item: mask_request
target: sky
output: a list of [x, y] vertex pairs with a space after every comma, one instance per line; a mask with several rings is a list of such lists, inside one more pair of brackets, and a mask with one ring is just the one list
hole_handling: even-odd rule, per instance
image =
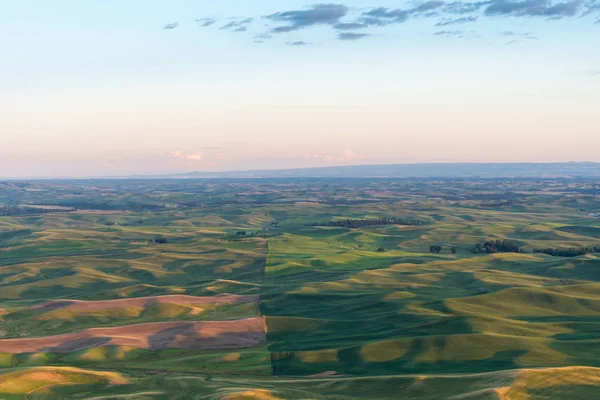
[[0, 177], [82, 177], [373, 164], [435, 162], [501, 162], [600, 161], [600, 0], [535, 0], [429, 1], [351, 0], [324, 3], [289, 0], [124, 0], [0, 0]]

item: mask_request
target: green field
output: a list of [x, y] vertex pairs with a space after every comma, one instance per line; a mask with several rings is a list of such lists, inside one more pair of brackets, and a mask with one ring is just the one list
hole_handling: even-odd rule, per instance
[[[600, 189], [595, 181], [558, 179], [520, 180], [283, 179], [279, 180], [163, 180], [0, 182], [0, 205], [10, 211], [0, 217], [0, 399], [308, 399], [490, 399], [501, 400], [594, 399], [600, 392], [600, 254], [592, 250], [600, 244], [600, 220], [588, 215], [600, 209]], [[511, 243], [519, 252], [496, 250], [474, 252], [477, 245], [492, 241]], [[551, 256], [534, 250], [587, 248], [586, 254], [569, 257]], [[242, 326], [250, 320], [261, 324], [249, 337]], [[413, 223], [364, 223], [388, 219]]]

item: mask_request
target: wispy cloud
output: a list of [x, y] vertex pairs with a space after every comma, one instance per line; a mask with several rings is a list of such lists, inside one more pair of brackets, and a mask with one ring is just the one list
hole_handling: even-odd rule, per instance
[[217, 22], [216, 19], [210, 18], [198, 18], [195, 20], [200, 26], [204, 27], [208, 27], [215, 24]]
[[254, 39], [271, 39], [273, 36], [271, 34], [267, 33], [265, 33], [261, 34], [255, 35]]
[[170, 23], [165, 25], [163, 28], [165, 30], [171, 30], [177, 28], [179, 26], [179, 22], [173, 22], [175, 23]]
[[458, 37], [464, 36], [464, 32], [460, 30], [442, 30], [444, 31], [440, 31], [434, 32], [434, 35], [439, 36], [449, 37], [453, 37], [460, 36]]
[[370, 34], [363, 33], [345, 32], [341, 32], [337, 35], [339, 40], [350, 41], [354, 41], [362, 39], [371, 36]]
[[440, 21], [434, 25], [437, 27], [442, 27], [452, 25], [462, 24], [474, 22], [478, 20], [478, 17], [474, 16], [470, 16], [468, 17], [463, 17], [451, 19], [447, 19]]
[[484, 14], [488, 16], [502, 16], [525, 17], [546, 17], [556, 19], [575, 16], [583, 9], [583, 2], [580, 0], [574, 0], [566, 2], [553, 4], [548, 0], [527, 0], [519, 1], [493, 0], [490, 5], [485, 8]]
[[456, 1], [446, 3], [442, 11], [444, 13], [458, 15], [462, 15], [475, 13], [479, 11], [484, 7], [491, 4], [491, 1], [480, 1], [472, 2]]
[[333, 28], [337, 29], [338, 30], [350, 30], [363, 29], [368, 27], [368, 25], [363, 23], [356, 22], [353, 22], [349, 23], [340, 23], [333, 26]]
[[430, 0], [412, 8], [406, 9], [391, 9], [383, 7], [374, 8], [363, 13], [359, 20], [359, 22], [366, 25], [381, 26], [406, 22], [411, 16], [433, 16], [437, 14], [431, 12], [444, 6], [445, 2], [436, 0]]
[[480, 35], [476, 31], [470, 30], [472, 31], [452, 30], [443, 30], [434, 32], [434, 35], [447, 38], [466, 39], [473, 39], [480, 38]]
[[600, 1], [598, 0], [589, 0], [585, 5], [585, 9], [582, 15], [584, 17], [594, 13], [599, 12], [600, 14]]
[[430, 0], [417, 6], [410, 10], [411, 13], [415, 13], [426, 12], [437, 9], [443, 6], [445, 3], [444, 1], [432, 0]]
[[169, 154], [169, 158], [183, 160], [196, 161], [200, 161], [202, 160], [204, 156], [202, 153], [198, 152], [190, 153], [186, 153], [179, 151], [175, 151], [170, 153]]
[[366, 158], [356, 153], [352, 150], [348, 148], [342, 150], [339, 154], [308, 153], [304, 155], [304, 158], [308, 160], [318, 160], [325, 163], [345, 163]]
[[391, 9], [380, 7], [371, 10], [363, 13], [363, 17], [360, 19], [364, 24], [371, 25], [382, 26], [394, 23], [402, 23], [408, 20], [410, 14], [406, 10], [398, 9], [391, 10]]
[[229, 30], [233, 32], [244, 32], [248, 30], [248, 25], [253, 22], [253, 18], [245, 18], [247, 19], [239, 20], [234, 20], [220, 27], [221, 30]]
[[305, 46], [309, 44], [303, 41], [294, 41], [296, 42], [292, 42], [286, 43], [290, 46]]
[[276, 27], [271, 30], [274, 33], [281, 33], [290, 32], [316, 25], [336, 25], [340, 19], [348, 14], [349, 8], [340, 4], [317, 4], [305, 10], [295, 10], [280, 12], [263, 17], [276, 22], [285, 23], [286, 25]]
[[540, 40], [531, 32], [521, 32], [507, 31], [506, 31], [499, 32], [499, 35], [509, 37], [526, 39], [533, 40]]
[[[413, 19], [434, 19], [432, 23], [433, 29], [477, 22], [481, 25], [490, 19], [507, 18], [532, 18], [544, 20], [554, 20], [600, 14], [600, 0], [429, 0], [410, 3], [406, 0], [408, 5], [402, 8], [390, 8], [376, 5], [372, 6], [351, 8], [346, 5], [338, 3], [320, 3], [297, 9], [285, 10], [262, 16], [263, 20], [269, 21], [264, 34], [254, 36], [254, 42], [262, 42], [273, 37], [271, 35], [294, 32], [317, 26], [326, 26], [337, 32], [336, 37], [340, 40], [358, 40], [372, 35], [371, 30], [395, 24], [401, 24]], [[254, 20], [253, 18], [230, 18], [220, 29], [235, 32], [247, 32]], [[202, 27], [214, 25], [218, 21], [213, 18], [200, 18], [195, 21]], [[439, 36], [462, 37], [453, 30], [442, 29], [433, 33]], [[175, 29], [179, 23], [167, 24], [163, 29]], [[597, 16], [591, 21], [587, 19], [586, 23], [600, 23]], [[521, 38], [536, 39], [533, 34]], [[303, 42], [296, 40], [287, 44]]]

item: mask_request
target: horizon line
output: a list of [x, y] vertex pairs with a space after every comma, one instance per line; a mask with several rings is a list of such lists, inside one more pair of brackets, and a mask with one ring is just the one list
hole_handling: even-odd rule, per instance
[[[267, 172], [274, 173], [278, 172], [342, 169], [376, 167], [409, 166], [477, 165], [551, 165], [588, 164], [596, 165], [600, 166], [600, 161], [551, 161], [545, 162], [523, 161], [518, 162], [514, 161], [476, 162], [467, 161], [455, 162], [441, 162], [430, 161], [426, 162], [369, 164], [345, 165], [335, 165], [291, 168], [271, 168], [240, 170], [221, 170], [209, 171], [197, 170], [173, 173], [106, 175], [80, 176], [34, 176], [12, 177], [4, 177], [0, 176], [0, 180], [9, 181], [50, 180], [84, 180], [123, 179], [166, 178], [197, 174], [234, 174], [263, 173]], [[253, 179], [258, 179], [261, 177], [256, 177]], [[409, 175], [404, 178], [410, 178]]]

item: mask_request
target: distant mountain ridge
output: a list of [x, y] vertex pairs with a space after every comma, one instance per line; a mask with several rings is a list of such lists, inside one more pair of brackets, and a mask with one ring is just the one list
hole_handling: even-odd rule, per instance
[[186, 173], [155, 176], [135, 176], [135, 178], [197, 178], [230, 179], [275, 178], [478, 178], [555, 178], [560, 177], [569, 178], [584, 177], [591, 178], [600, 177], [600, 163], [592, 162], [570, 162], [566, 163], [439, 163], [342, 166], [270, 170], [231, 171], [223, 172], [207, 172], [197, 171]]

